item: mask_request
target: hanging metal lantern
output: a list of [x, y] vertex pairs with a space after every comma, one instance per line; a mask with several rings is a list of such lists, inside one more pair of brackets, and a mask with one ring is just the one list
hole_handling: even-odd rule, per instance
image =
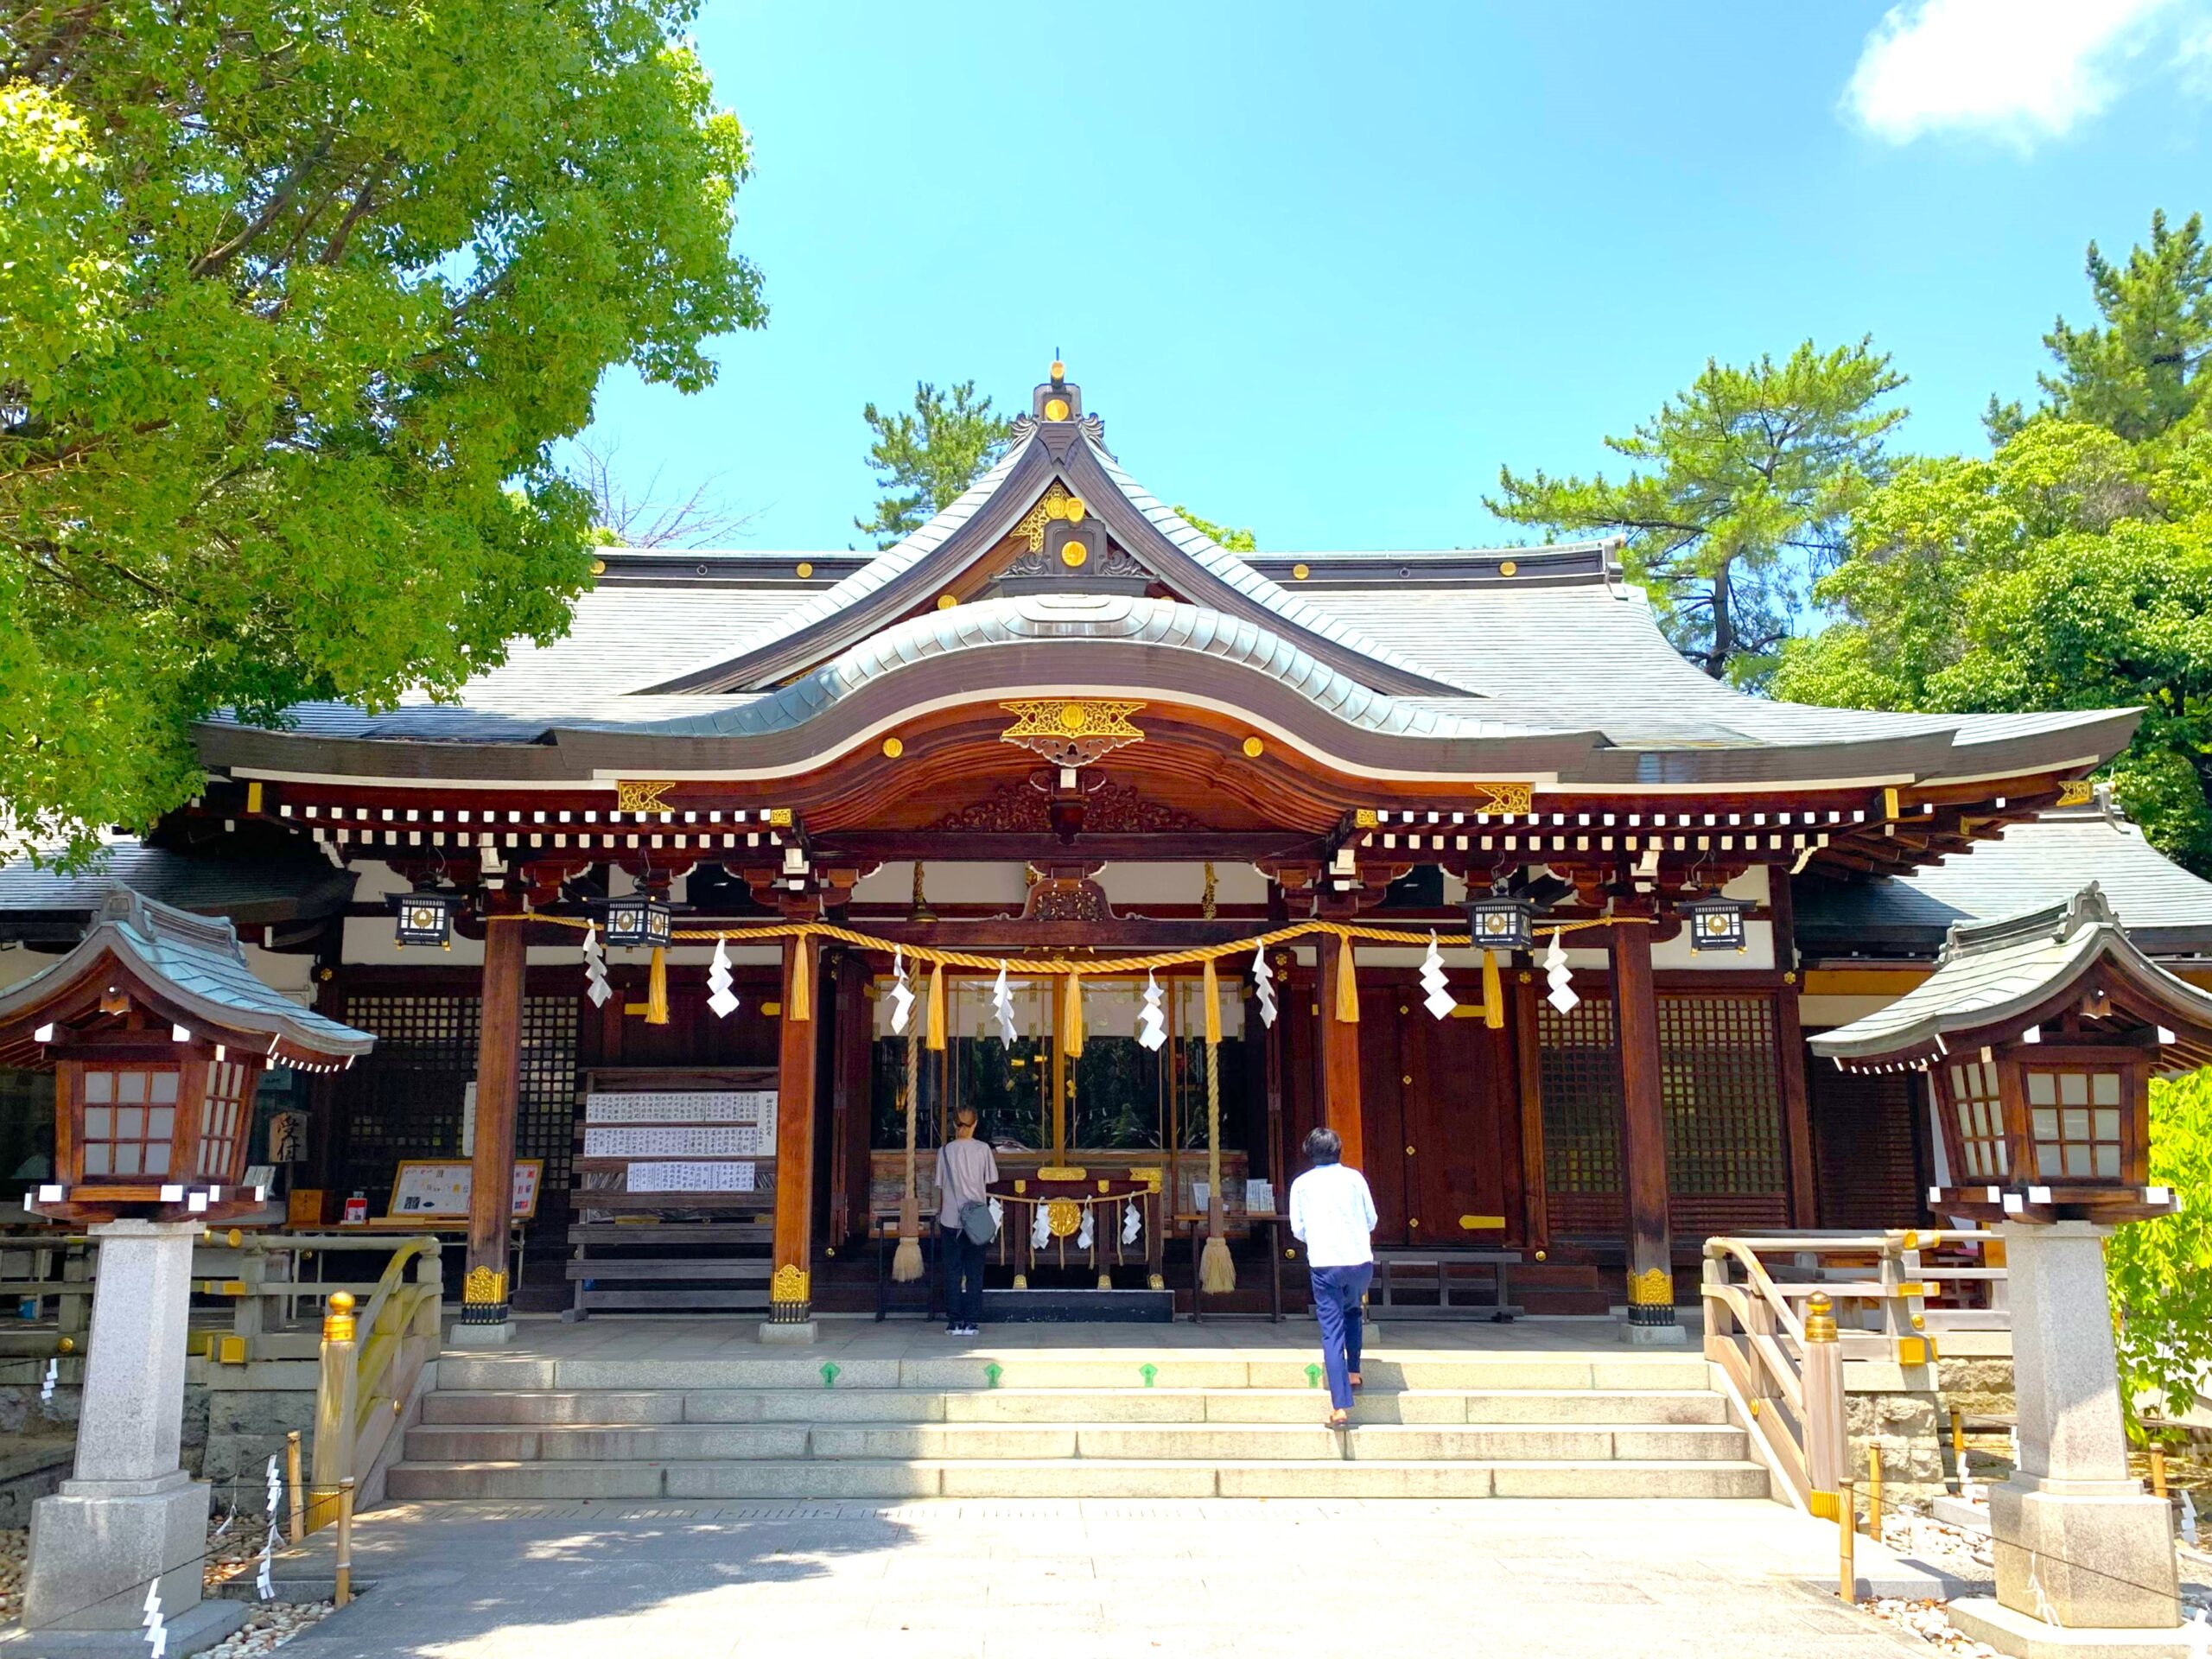
[[1745, 920], [1747, 905], [1713, 894], [1682, 903], [1678, 908], [1687, 927], [1693, 951], [1745, 951], [1747, 947]]
[[396, 918], [396, 941], [398, 947], [412, 945], [451, 949], [453, 914], [459, 904], [459, 894], [448, 891], [424, 888], [394, 896], [393, 902]]
[[1526, 899], [1514, 894], [1498, 886], [1485, 896], [1471, 896], [1465, 902], [1471, 938], [1475, 946], [1494, 950], [1533, 949], [1533, 908]]
[[604, 901], [603, 934], [607, 946], [623, 948], [667, 946], [671, 939], [672, 907], [664, 900], [644, 893]]

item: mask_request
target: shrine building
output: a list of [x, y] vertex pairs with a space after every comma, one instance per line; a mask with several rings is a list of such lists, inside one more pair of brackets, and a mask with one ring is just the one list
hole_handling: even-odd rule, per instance
[[[1313, 1126], [1333, 1127], [1374, 1190], [1386, 1247], [1520, 1255], [1513, 1291], [1532, 1312], [1606, 1313], [1664, 1339], [1708, 1233], [1915, 1224], [1941, 1174], [1921, 1079], [1812, 1065], [1806, 1034], [1855, 1020], [1923, 980], [1950, 922], [2032, 906], [2097, 878], [2141, 947], [2180, 969], [2212, 950], [2212, 889], [2163, 861], [2085, 781], [2130, 741], [2137, 711], [1906, 715], [1812, 708], [1740, 695], [1677, 656], [1610, 540], [1478, 551], [1241, 553], [1224, 549], [1144, 491], [1057, 364], [996, 467], [918, 531], [882, 553], [604, 550], [564, 639], [517, 648], [451, 704], [300, 707], [283, 730], [215, 720], [198, 730], [207, 790], [95, 877], [0, 870], [0, 980], [19, 980], [79, 939], [107, 881], [232, 923], [264, 981], [377, 1042], [344, 1070], [268, 1073], [251, 1161], [270, 1166], [297, 1224], [394, 1217], [404, 1166], [465, 1160], [470, 1180], [466, 1319], [496, 1332], [516, 1306], [576, 1312], [755, 1308], [797, 1336], [823, 1311], [874, 1306], [886, 1254], [934, 1216], [931, 1155], [956, 1107], [977, 1109], [1014, 1214], [992, 1258], [995, 1291], [1186, 1299], [1204, 1240], [1226, 1244], [1240, 1303], [1255, 1307], [1288, 1243], [1273, 1217]], [[41, 1105], [5, 1120], [0, 1163], [36, 1174]], [[536, 1187], [518, 1279], [505, 1207], [520, 1160]], [[30, 1103], [49, 1079], [0, 1073], [0, 1109]]]

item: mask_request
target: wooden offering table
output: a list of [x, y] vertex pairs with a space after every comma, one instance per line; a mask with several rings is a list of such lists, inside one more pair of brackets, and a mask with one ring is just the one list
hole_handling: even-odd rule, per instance
[[[1149, 1289], [1163, 1289], [1162, 1179], [1159, 1170], [1134, 1168], [1114, 1174], [1094, 1173], [1082, 1166], [1045, 1166], [1030, 1174], [1007, 1176], [986, 1189], [1002, 1205], [1002, 1220], [995, 1259], [1001, 1265], [1013, 1265], [1014, 1289], [1028, 1289], [1030, 1272], [1039, 1266], [1065, 1268], [1072, 1245], [1079, 1265], [1096, 1273], [1099, 1289], [1112, 1288], [1112, 1268], [1142, 1261]], [[1131, 1205], [1139, 1216], [1139, 1236], [1135, 1241], [1123, 1241]]]

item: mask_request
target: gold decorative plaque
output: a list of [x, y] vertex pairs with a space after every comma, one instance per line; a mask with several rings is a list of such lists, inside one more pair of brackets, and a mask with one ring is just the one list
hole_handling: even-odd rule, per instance
[[1047, 522], [1062, 519], [1071, 524], [1081, 524], [1088, 511], [1082, 500], [1067, 491], [1063, 485], [1055, 480], [1034, 507], [1016, 524], [1012, 535], [1021, 541], [1031, 552], [1040, 552], [1043, 548]]
[[1530, 784], [1523, 782], [1477, 782], [1469, 786], [1477, 797], [1474, 810], [1483, 813], [1510, 814], [1526, 814], [1533, 810], [1533, 789]]
[[1630, 1276], [1628, 1286], [1629, 1299], [1631, 1304], [1637, 1306], [1672, 1306], [1674, 1298], [1672, 1275], [1665, 1269], [1656, 1267]]
[[1081, 1227], [1083, 1206], [1071, 1198], [1053, 1198], [1046, 1206], [1047, 1224], [1051, 1235], [1055, 1237], [1065, 1237], [1076, 1234]]
[[477, 1306], [499, 1306], [507, 1300], [507, 1281], [505, 1273], [480, 1265], [468, 1271], [464, 1281], [464, 1304]]
[[2061, 807], [2072, 807], [2089, 804], [2094, 799], [2094, 784], [2089, 779], [2068, 780], [2062, 785], [2057, 805]]
[[772, 1303], [789, 1305], [807, 1303], [810, 1299], [810, 1274], [793, 1264], [786, 1263], [777, 1269], [772, 1281], [771, 1297]]
[[664, 812], [671, 810], [662, 798], [666, 791], [678, 786], [674, 780], [618, 780], [616, 786], [616, 810], [626, 812]]
[[1054, 698], [1001, 702], [1001, 707], [1017, 715], [1015, 722], [1001, 733], [1001, 740], [1033, 752], [1057, 766], [1079, 766], [1092, 764], [1110, 752], [1142, 741], [1144, 734], [1129, 721], [1129, 715], [1147, 706], [1142, 702], [1076, 698]]

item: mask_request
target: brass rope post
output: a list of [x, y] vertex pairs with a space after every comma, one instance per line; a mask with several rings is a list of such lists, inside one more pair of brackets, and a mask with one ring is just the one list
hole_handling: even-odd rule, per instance
[[289, 1535], [291, 1544], [297, 1545], [304, 1540], [305, 1507], [302, 1488], [302, 1439], [299, 1431], [289, 1431], [286, 1437], [286, 1468], [289, 1498]]
[[1839, 1482], [1839, 1505], [1838, 1516], [1840, 1599], [1856, 1603], [1855, 1540], [1856, 1518], [1853, 1481], [1847, 1475]]
[[1884, 1502], [1883, 1459], [1879, 1443], [1870, 1443], [1868, 1448], [1869, 1478], [1868, 1495], [1868, 1535], [1878, 1542], [1884, 1538], [1883, 1507]]
[[354, 1478], [349, 1474], [339, 1484], [337, 1532], [334, 1556], [334, 1605], [340, 1609], [346, 1606], [352, 1599], [352, 1574], [351, 1546], [356, 1496]]

